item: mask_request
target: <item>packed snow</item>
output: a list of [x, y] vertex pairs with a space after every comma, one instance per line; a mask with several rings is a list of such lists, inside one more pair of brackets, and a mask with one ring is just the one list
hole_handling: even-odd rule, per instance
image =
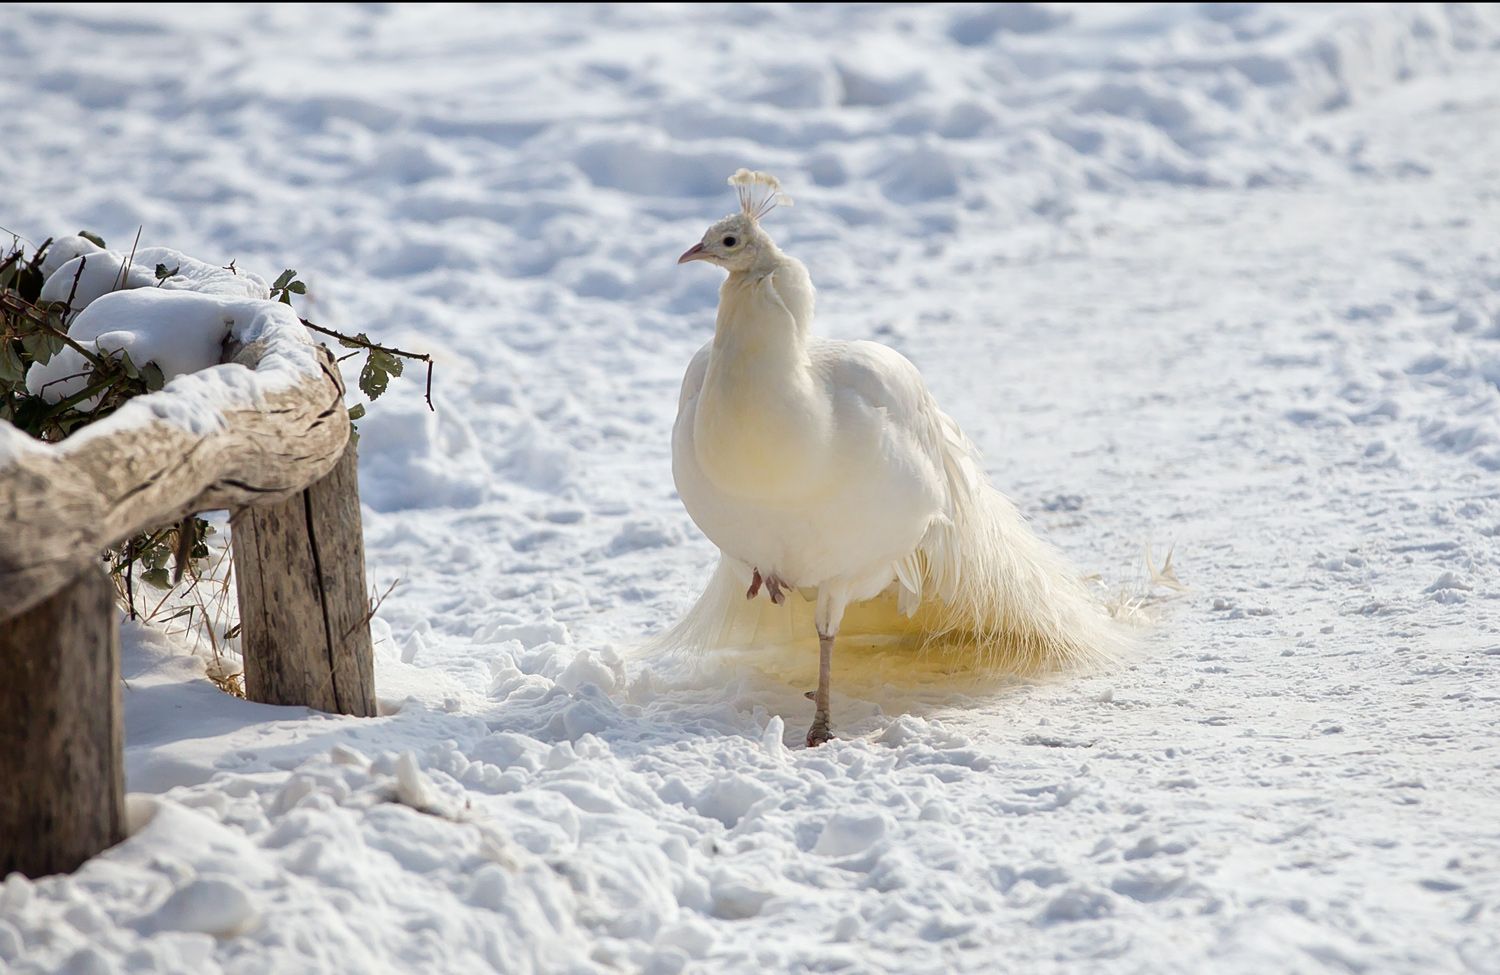
[[[1500, 972], [1500, 619], [1500, 162], [1500, 16], [1482, 6], [1013, 6], [326, 8], [1, 7], [0, 224], [36, 240], [81, 229], [259, 271], [299, 268], [305, 318], [437, 357], [433, 413], [418, 381], [396, 380], [358, 425], [369, 576], [388, 595], [373, 622], [383, 717], [357, 720], [243, 702], [206, 681], [204, 650], [140, 623], [123, 623], [130, 839], [68, 876], [0, 884], [0, 972], [673, 972], [860, 971]], [[669, 436], [682, 369], [711, 332], [717, 277], [673, 261], [735, 203], [723, 180], [740, 165], [777, 174], [798, 204], [773, 216], [777, 243], [810, 267], [823, 335], [880, 340], [907, 355], [984, 454], [990, 477], [1111, 601], [1141, 600], [1155, 618], [1134, 665], [1069, 681], [982, 686], [878, 652], [835, 658], [835, 742], [802, 749], [815, 658], [745, 654], [679, 667], [633, 652], [690, 606], [717, 558], [672, 492]], [[1170, 551], [1180, 591], [1146, 570]]]

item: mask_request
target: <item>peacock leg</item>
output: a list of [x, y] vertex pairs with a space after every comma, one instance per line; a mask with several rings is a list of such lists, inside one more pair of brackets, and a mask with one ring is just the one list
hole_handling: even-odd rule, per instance
[[815, 716], [806, 738], [807, 747], [816, 747], [832, 739], [830, 711], [831, 665], [834, 636], [825, 636], [819, 633], [820, 652], [819, 683], [813, 699], [815, 703]]

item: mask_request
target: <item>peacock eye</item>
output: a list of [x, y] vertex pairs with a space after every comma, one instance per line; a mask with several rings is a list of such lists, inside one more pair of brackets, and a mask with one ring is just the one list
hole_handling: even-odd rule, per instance
[[738, 241], [736, 237], [732, 235], [723, 238], [723, 245], [730, 248], [735, 247]]

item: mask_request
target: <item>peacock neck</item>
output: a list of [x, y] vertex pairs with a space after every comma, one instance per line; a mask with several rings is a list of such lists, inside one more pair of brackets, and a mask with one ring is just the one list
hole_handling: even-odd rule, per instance
[[695, 416], [695, 438], [701, 467], [724, 491], [771, 500], [799, 495], [822, 467], [817, 454], [825, 440], [830, 407], [821, 397], [807, 349], [813, 298], [804, 268], [790, 263], [767, 274], [733, 273], [722, 287], [714, 341]]
[[[732, 272], [721, 287], [714, 341], [715, 355], [727, 358], [751, 358], [788, 369], [804, 365], [812, 315], [811, 300], [803, 297], [802, 291], [811, 292], [810, 284], [805, 289], [797, 287], [800, 267], [787, 266], [752, 272]], [[805, 269], [799, 277], [806, 279]]]

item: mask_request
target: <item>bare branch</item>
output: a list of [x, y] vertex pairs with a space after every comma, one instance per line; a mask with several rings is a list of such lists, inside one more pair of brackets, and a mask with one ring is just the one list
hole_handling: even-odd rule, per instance
[[433, 361], [429, 354], [415, 353], [374, 343], [354, 336], [350, 336], [315, 324], [306, 319], [299, 319], [304, 326], [313, 331], [336, 338], [348, 345], [386, 353], [405, 358], [421, 361], [427, 364], [426, 402], [430, 410], [436, 412], [431, 397], [431, 385]]

